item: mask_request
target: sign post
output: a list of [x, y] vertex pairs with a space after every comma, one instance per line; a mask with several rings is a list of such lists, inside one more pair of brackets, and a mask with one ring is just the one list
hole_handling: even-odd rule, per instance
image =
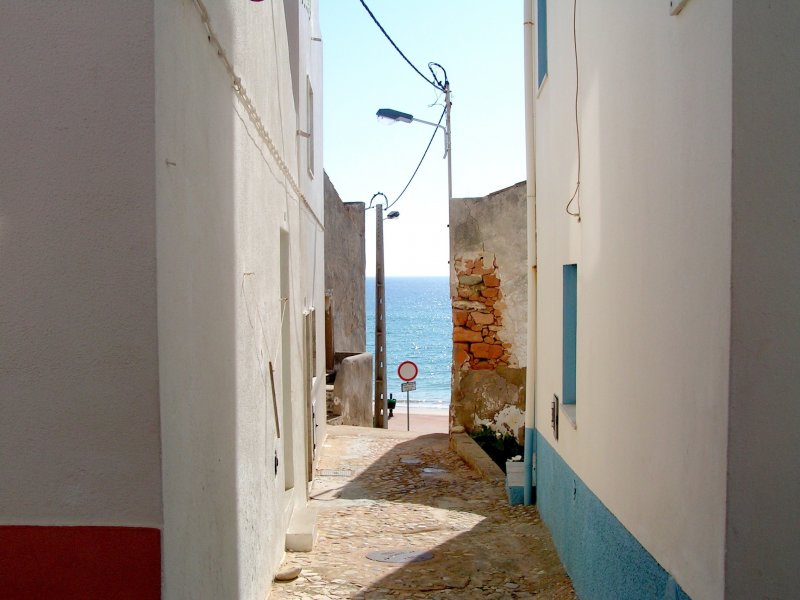
[[405, 382], [401, 385], [401, 391], [405, 391], [407, 395], [407, 431], [410, 431], [410, 391], [416, 390], [416, 383], [414, 380], [418, 374], [418, 367], [413, 361], [403, 361], [398, 367], [397, 371], [398, 377]]

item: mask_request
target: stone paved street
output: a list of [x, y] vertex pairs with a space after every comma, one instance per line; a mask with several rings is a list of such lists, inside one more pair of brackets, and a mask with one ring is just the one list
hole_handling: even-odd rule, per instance
[[[313, 504], [319, 511], [319, 538], [312, 553], [288, 553], [281, 570], [301, 566], [302, 572], [295, 581], [274, 583], [271, 599], [392, 598], [510, 599], [519, 598], [576, 599], [569, 579], [559, 561], [550, 538], [534, 507], [508, 506], [503, 488], [481, 478], [448, 448], [447, 434], [422, 434], [339, 426], [330, 428], [313, 486]], [[367, 559], [371, 551], [430, 551], [434, 558], [423, 562], [394, 564]]]

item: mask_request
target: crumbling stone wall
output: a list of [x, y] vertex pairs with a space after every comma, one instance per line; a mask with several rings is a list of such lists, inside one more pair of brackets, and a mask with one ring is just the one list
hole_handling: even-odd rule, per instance
[[524, 434], [527, 290], [525, 181], [484, 198], [454, 199], [450, 204], [451, 290], [453, 325], [453, 354], [451, 408], [451, 426], [462, 425], [468, 433], [485, 425], [500, 433], [516, 435], [522, 443]]
[[453, 262], [457, 280], [456, 297], [452, 300], [454, 329], [453, 334], [455, 366], [460, 369], [466, 362], [471, 370], [484, 370], [495, 369], [499, 366], [508, 366], [512, 356], [508, 353], [513, 344], [499, 340], [498, 335], [502, 328], [504, 302], [495, 259], [488, 268], [483, 263], [483, 257], [472, 259], [457, 257]]

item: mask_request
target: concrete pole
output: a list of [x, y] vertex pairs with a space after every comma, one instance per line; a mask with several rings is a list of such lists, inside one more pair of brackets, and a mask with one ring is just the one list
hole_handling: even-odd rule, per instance
[[388, 402], [386, 392], [386, 342], [385, 319], [385, 295], [383, 225], [383, 208], [382, 204], [376, 204], [376, 261], [375, 292], [375, 386], [374, 427], [388, 429]]
[[537, 348], [537, 259], [536, 214], [535, 111], [535, 57], [534, 0], [525, 0], [524, 13], [524, 50], [526, 142], [527, 208], [527, 251], [528, 275], [527, 349], [526, 392], [524, 455], [525, 478], [523, 491], [525, 505], [535, 503], [535, 486], [534, 473], [536, 465], [535, 431]]
[[449, 82], [445, 82], [445, 97], [446, 119], [446, 145], [448, 176], [448, 201], [452, 200], [452, 177], [451, 138], [451, 111], [450, 88]]

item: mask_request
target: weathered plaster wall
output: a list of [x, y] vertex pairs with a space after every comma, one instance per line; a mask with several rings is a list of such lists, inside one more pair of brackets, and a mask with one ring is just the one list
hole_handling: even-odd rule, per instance
[[368, 427], [373, 427], [374, 397], [372, 391], [373, 355], [368, 352], [345, 356], [337, 355], [336, 377], [332, 397], [332, 405], [329, 413], [333, 416], [342, 416], [341, 424]]
[[363, 202], [344, 203], [326, 173], [324, 179], [325, 213], [325, 288], [332, 292], [334, 352], [364, 352], [366, 348], [365, 281], [365, 206]]
[[[310, 141], [296, 135], [297, 129], [308, 131], [306, 81], [313, 83], [315, 110], [321, 109], [321, 45], [310, 40], [319, 36], [315, 2], [288, 2], [288, 9], [297, 11], [295, 39], [288, 36], [283, 4], [229, 1], [207, 2], [208, 20], [260, 119], [255, 124], [245, 108], [193, 2], [156, 2], [156, 136], [159, 358], [163, 432], [164, 512], [164, 597], [174, 598], [265, 598], [275, 569], [283, 557], [288, 518], [307, 503], [307, 471], [313, 446], [306, 443], [311, 413], [317, 409], [324, 424], [323, 233], [317, 221], [323, 216], [322, 171], [311, 172], [307, 152]], [[315, 118], [315, 165], [322, 165], [321, 121]], [[285, 173], [261, 135], [269, 133], [289, 174]], [[310, 322], [316, 323], [316, 362], [312, 357]], [[297, 59], [299, 81], [291, 79], [290, 54]], [[271, 372], [277, 397], [273, 402]], [[313, 307], [317, 318], [306, 317]]]
[[0, 98], [0, 389], [0, 524], [71, 525], [131, 525], [161, 527], [161, 495], [156, 290], [153, 22], [153, 2], [111, 3], [97, 1], [77, 4], [36, 2], [4, 5], [0, 22]]
[[524, 426], [527, 292], [525, 216], [526, 212], [525, 181], [482, 198], [453, 199], [450, 204], [451, 290], [453, 313], [453, 361], [451, 417], [454, 424], [463, 425], [468, 432], [485, 424], [498, 432], [515, 435], [522, 442]]

